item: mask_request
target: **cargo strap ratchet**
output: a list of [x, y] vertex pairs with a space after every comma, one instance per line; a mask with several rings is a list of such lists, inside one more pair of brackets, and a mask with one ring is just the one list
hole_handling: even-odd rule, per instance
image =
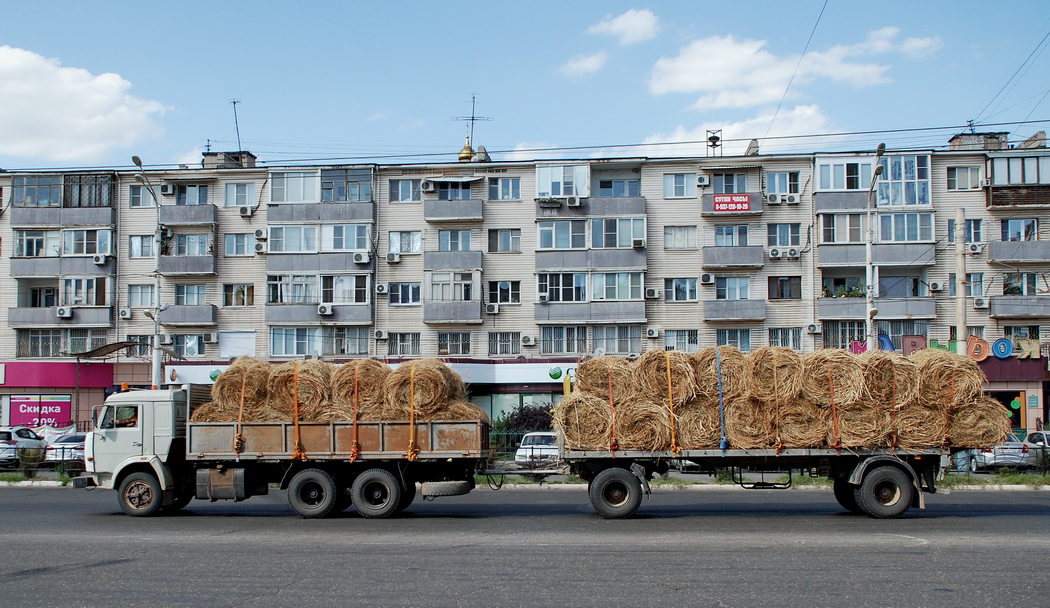
[[293, 410], [294, 432], [294, 451], [291, 460], [307, 460], [306, 454], [302, 451], [300, 430], [299, 421], [299, 405], [298, 382], [298, 371], [299, 363], [296, 362], [293, 369]]
[[419, 451], [416, 441], [415, 404], [414, 394], [415, 374], [415, 369], [416, 363], [412, 362], [410, 369], [410, 397], [409, 401], [410, 415], [409, 442], [407, 453], [407, 459], [411, 462], [417, 460]]

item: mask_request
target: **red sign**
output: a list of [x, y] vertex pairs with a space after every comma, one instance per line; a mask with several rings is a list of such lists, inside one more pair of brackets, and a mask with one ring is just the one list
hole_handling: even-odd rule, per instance
[[11, 426], [22, 425], [34, 427], [46, 425], [55, 426], [63, 426], [69, 424], [71, 420], [71, 400], [70, 395], [11, 395], [10, 400], [10, 422]]
[[750, 204], [751, 198], [749, 194], [717, 194], [713, 196], [713, 211], [717, 212], [750, 211]]

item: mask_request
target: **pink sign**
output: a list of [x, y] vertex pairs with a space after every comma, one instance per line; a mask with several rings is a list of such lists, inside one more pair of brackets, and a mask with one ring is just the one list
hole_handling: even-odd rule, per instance
[[10, 400], [10, 422], [11, 426], [22, 425], [34, 427], [46, 425], [55, 426], [63, 426], [69, 424], [71, 420], [71, 395], [11, 395]]
[[713, 196], [713, 210], [717, 212], [722, 211], [750, 211], [750, 202], [751, 198], [749, 194], [717, 194]]

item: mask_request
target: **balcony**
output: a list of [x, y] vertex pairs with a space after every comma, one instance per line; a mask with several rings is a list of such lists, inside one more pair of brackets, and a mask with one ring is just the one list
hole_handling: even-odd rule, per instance
[[58, 307], [21, 307], [8, 309], [8, 326], [15, 328], [62, 327], [112, 327], [113, 311], [112, 307], [67, 307], [72, 309], [72, 318], [60, 318], [57, 314]]
[[847, 192], [819, 192], [814, 194], [814, 199], [817, 213], [840, 211], [863, 211], [867, 209], [868, 201], [868, 196], [867, 189], [863, 191]]
[[996, 185], [991, 187], [987, 200], [987, 208], [991, 210], [1000, 209], [1007, 210], [1021, 208], [1050, 208], [1050, 185], [1044, 184], [1026, 184], [1024, 185]]
[[292, 253], [288, 254], [278, 253], [269, 253], [266, 257], [266, 268], [269, 273], [328, 272], [344, 274], [348, 272], [370, 273], [374, 265], [374, 257], [369, 255], [369, 263], [356, 263], [354, 259], [355, 253], [330, 253], [308, 254]]
[[450, 324], [479, 324], [483, 322], [481, 301], [425, 301], [423, 307], [423, 323]]
[[760, 215], [763, 211], [763, 196], [759, 193], [750, 193], [746, 194], [703, 194], [701, 201], [701, 215], [705, 217], [726, 217]]
[[310, 222], [355, 223], [372, 222], [374, 218], [374, 204], [370, 202], [324, 202], [311, 204], [295, 203], [270, 203], [267, 207], [267, 221], [272, 222]]
[[111, 207], [87, 207], [69, 208], [47, 207], [11, 207], [10, 212], [10, 222], [12, 227], [57, 226], [65, 227], [86, 226], [112, 226], [115, 222], [115, 210]]
[[214, 225], [217, 221], [217, 207], [211, 203], [202, 205], [160, 205], [159, 222], [165, 226], [189, 226]]
[[1050, 263], [1050, 241], [1040, 241], [992, 241], [987, 244], [988, 250], [988, 262], [992, 263], [1012, 265], [1019, 264], [1043, 264]]
[[704, 301], [704, 321], [761, 321], [766, 319], [766, 300], [749, 300], [710, 300]]
[[112, 256], [107, 256], [105, 264], [94, 264], [94, 256], [63, 256], [61, 257], [46, 257], [10, 258], [10, 273], [12, 277], [49, 277], [72, 276], [94, 276], [114, 273], [114, 262]]
[[367, 304], [339, 305], [330, 305], [331, 315], [318, 315], [318, 302], [308, 304], [268, 304], [265, 308], [265, 322], [269, 325], [297, 325], [318, 323], [348, 325], [370, 325], [372, 321], [371, 306]]
[[583, 218], [588, 216], [593, 217], [634, 216], [646, 214], [646, 198], [641, 196], [619, 197], [592, 197], [578, 197], [578, 205], [573, 207], [568, 206], [564, 197], [559, 199], [562, 204], [554, 205], [537, 203], [537, 218]]
[[[884, 243], [873, 245], [872, 251], [873, 264], [880, 266], [927, 266], [935, 264], [935, 245], [931, 243]], [[818, 246], [818, 267], [847, 266], [851, 267], [862, 266], [866, 264], [865, 244], [822, 244]]]
[[[875, 298], [874, 305], [878, 312], [876, 320], [902, 319], [936, 319], [936, 312], [935, 299], [931, 297], [906, 297], [904, 298]], [[830, 298], [824, 297], [818, 299], [818, 318], [825, 320], [864, 320], [867, 315], [866, 298]]]
[[426, 251], [424, 254], [424, 270], [428, 271], [435, 270], [451, 270], [455, 269], [470, 270], [480, 270], [482, 267], [482, 252], [478, 251], [450, 251], [446, 252], [434, 251]]
[[1022, 320], [1027, 319], [1041, 319], [1050, 318], [1050, 295], [1037, 295], [1033, 296], [1014, 295], [1010, 296], [991, 296], [989, 307], [989, 316], [993, 318]]
[[166, 276], [216, 275], [216, 257], [212, 255], [190, 256], [182, 256], [162, 255], [159, 260], [160, 274]]
[[646, 323], [645, 301], [595, 301], [593, 302], [553, 302], [538, 304], [534, 307], [534, 318], [537, 323], [545, 324], [560, 323]]
[[764, 263], [764, 248], [760, 246], [704, 246], [702, 250], [703, 254], [702, 267], [711, 269], [720, 268], [761, 268]]
[[553, 250], [537, 251], [535, 255], [535, 265], [537, 270], [555, 271], [560, 270], [615, 269], [635, 269], [644, 270], [646, 266], [646, 256], [645, 249], [583, 249], [578, 250]]
[[166, 326], [195, 326], [216, 325], [216, 305], [172, 305], [159, 312], [159, 324]]
[[434, 223], [449, 222], [483, 221], [483, 201], [479, 199], [457, 200], [441, 200], [425, 199], [423, 203], [424, 217], [425, 221]]

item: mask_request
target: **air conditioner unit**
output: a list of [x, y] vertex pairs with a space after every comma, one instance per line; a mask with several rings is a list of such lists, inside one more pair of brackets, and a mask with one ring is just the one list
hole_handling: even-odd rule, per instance
[[789, 194], [785, 195], [781, 195], [781, 200], [787, 204], [799, 204], [800, 200], [800, 196], [797, 194]]
[[812, 323], [807, 325], [807, 333], [812, 334], [819, 334], [822, 332], [822, 328], [820, 324], [816, 323]]
[[660, 334], [660, 329], [657, 327], [647, 327], [645, 331], [647, 338], [658, 338]]
[[536, 337], [532, 335], [522, 335], [520, 338], [520, 342], [522, 346], [532, 346], [536, 344]]
[[268, 239], [268, 233], [267, 229], [263, 228], [259, 228], [254, 231], [254, 235], [257, 240], [264, 241]]
[[253, 215], [254, 211], [253, 207], [249, 206], [240, 206], [239, 209], [239, 215], [243, 218], [249, 218]]
[[930, 282], [928, 286], [930, 292], [935, 292], [942, 291], [944, 287], [943, 283], [937, 282]]
[[163, 345], [172, 345], [174, 342], [174, 336], [171, 334], [162, 334], [160, 338], [160, 343]]
[[132, 308], [120, 308], [118, 311], [118, 318], [126, 320], [132, 318]]
[[974, 298], [973, 305], [975, 309], [985, 309], [989, 308], [989, 301], [985, 298]]
[[219, 333], [205, 333], [204, 336], [204, 342], [207, 344], [215, 344], [219, 342]]
[[797, 248], [791, 248], [785, 251], [786, 257], [791, 258], [796, 258], [800, 257], [800, 250]]
[[660, 296], [660, 290], [655, 288], [645, 288], [645, 299], [658, 299]]
[[255, 254], [263, 254], [267, 253], [268, 249], [266, 242], [257, 242], [255, 245]]
[[367, 264], [370, 260], [370, 254], [367, 252], [359, 252], [353, 254], [353, 262], [356, 264]]
[[107, 256], [103, 254], [98, 254], [93, 256], [93, 260], [92, 260], [94, 264], [99, 266], [107, 264]]
[[499, 314], [499, 303], [489, 303], [485, 305], [485, 312], [488, 314]]
[[317, 314], [323, 316], [329, 316], [333, 314], [333, 309], [332, 305], [328, 304], [321, 304], [317, 306]]
[[702, 174], [697, 174], [697, 186], [702, 187], [709, 186], [710, 182], [710, 176]]
[[981, 187], [986, 188], [991, 186], [991, 181], [989, 178], [985, 178], [980, 181]]
[[984, 243], [969, 243], [967, 246], [967, 252], [972, 255], [978, 255], [982, 253], [984, 248]]
[[566, 198], [566, 207], [580, 207], [582, 201], [581, 197], [571, 196]]
[[711, 273], [704, 273], [700, 275], [700, 283], [703, 285], [711, 285], [715, 284], [715, 275]]
[[176, 188], [174, 184], [169, 183], [165, 183], [160, 185], [160, 194], [166, 196], [173, 196], [176, 192]]
[[376, 294], [388, 294], [388, 285], [384, 283], [377, 283], [376, 286]]
[[646, 244], [646, 240], [643, 238], [633, 238], [632, 241], [632, 247], [635, 249], [641, 249], [645, 248]]
[[374, 330], [374, 338], [377, 340], [384, 340], [388, 339], [389, 335], [387, 330]]
[[549, 294], [545, 293], [542, 293], [538, 294], [538, 299], [539, 303], [547, 303], [549, 300]]
[[388, 253], [386, 256], [386, 260], [388, 264], [397, 264], [401, 262], [401, 257], [399, 253]]
[[437, 188], [435, 183], [431, 181], [427, 180], [423, 180], [420, 185], [421, 192], [435, 192]]
[[779, 205], [782, 201], [782, 195], [774, 194], [769, 194], [766, 198], [767, 204]]
[[56, 310], [56, 314], [58, 318], [72, 318], [73, 314], [73, 310], [72, 307], [58, 307]]
[[770, 259], [778, 259], [782, 257], [782, 251], [777, 248], [770, 249], [768, 254]]

